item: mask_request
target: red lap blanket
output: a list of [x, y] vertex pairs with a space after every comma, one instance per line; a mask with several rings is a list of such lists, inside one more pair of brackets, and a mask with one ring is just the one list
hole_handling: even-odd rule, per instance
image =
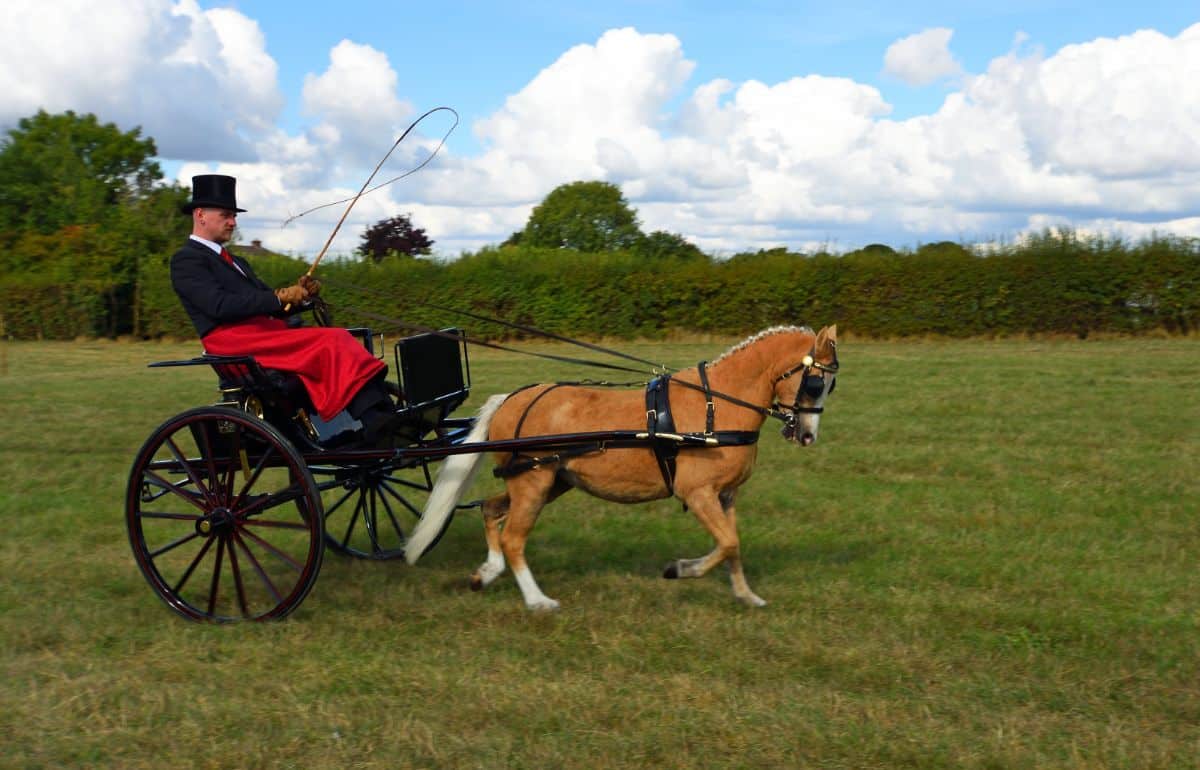
[[321, 419], [330, 420], [345, 407], [362, 386], [387, 366], [369, 353], [357, 339], [344, 329], [328, 327], [303, 327], [289, 328], [283, 320], [265, 316], [257, 316], [246, 320], [219, 326], [201, 340], [207, 353], [218, 355], [250, 355], [263, 367], [296, 373], [302, 381]]

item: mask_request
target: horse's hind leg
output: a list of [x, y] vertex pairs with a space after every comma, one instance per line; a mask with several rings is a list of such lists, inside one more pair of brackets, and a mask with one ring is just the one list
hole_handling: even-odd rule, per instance
[[570, 487], [560, 480], [556, 482], [551, 469], [544, 471], [533, 471], [508, 481], [508, 491], [510, 501], [507, 519], [500, 534], [500, 545], [521, 591], [527, 607], [534, 610], [553, 610], [559, 608], [559, 603], [543, 593], [531, 573], [524, 555], [525, 544], [540, 512], [548, 500], [557, 496]]
[[728, 564], [733, 592], [737, 599], [750, 606], [763, 606], [767, 603], [751, 590], [745, 577], [740, 557], [740, 543], [736, 528], [736, 518], [733, 491], [723, 492], [719, 498], [709, 490], [689, 495], [687, 502], [689, 507], [714, 538], [717, 546], [706, 556], [693, 559], [680, 559], [668, 565], [664, 572], [666, 578], [692, 578], [701, 577], [722, 561]]
[[550, 610], [558, 608], [559, 604], [542, 593], [528, 568], [524, 558], [524, 545], [542, 507], [572, 487], [560, 478], [540, 476], [524, 478], [510, 485], [518, 490], [517, 504], [509, 492], [487, 499], [482, 506], [488, 550], [487, 558], [471, 577], [471, 590], [482, 590], [504, 572], [506, 561], [511, 566], [526, 603], [531, 609]]
[[509, 496], [505, 493], [488, 499], [483, 504], [482, 508], [488, 552], [486, 560], [471, 577], [471, 589], [478, 591], [487, 586], [504, 572], [505, 562], [500, 543], [501, 537], [501, 526], [507, 515], [509, 504]]

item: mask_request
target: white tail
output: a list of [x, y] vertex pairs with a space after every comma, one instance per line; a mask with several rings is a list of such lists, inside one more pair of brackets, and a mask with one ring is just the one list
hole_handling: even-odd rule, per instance
[[[418, 523], [408, 538], [405, 548], [405, 558], [408, 564], [414, 564], [443, 530], [459, 500], [471, 483], [485, 453], [476, 452], [449, 456], [442, 464], [424, 511]], [[492, 418], [500, 406], [507, 399], [508, 393], [490, 396], [477, 415], [473, 426], [464, 443], [476, 443], [486, 439]]]

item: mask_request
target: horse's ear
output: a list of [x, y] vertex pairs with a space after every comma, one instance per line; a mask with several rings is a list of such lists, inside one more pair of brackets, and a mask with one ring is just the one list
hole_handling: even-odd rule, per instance
[[822, 352], [829, 347], [831, 343], [836, 344], [837, 328], [836, 323], [834, 325], [822, 328], [818, 333], [814, 343], [814, 346], [818, 352]]

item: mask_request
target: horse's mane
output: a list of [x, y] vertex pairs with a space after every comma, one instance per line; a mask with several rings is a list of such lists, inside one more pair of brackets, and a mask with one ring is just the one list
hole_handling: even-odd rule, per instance
[[712, 361], [710, 365], [716, 365], [726, 358], [744, 349], [766, 337], [786, 333], [815, 333], [809, 326], [795, 326], [789, 325], [771, 327], [761, 331], [734, 345]]

